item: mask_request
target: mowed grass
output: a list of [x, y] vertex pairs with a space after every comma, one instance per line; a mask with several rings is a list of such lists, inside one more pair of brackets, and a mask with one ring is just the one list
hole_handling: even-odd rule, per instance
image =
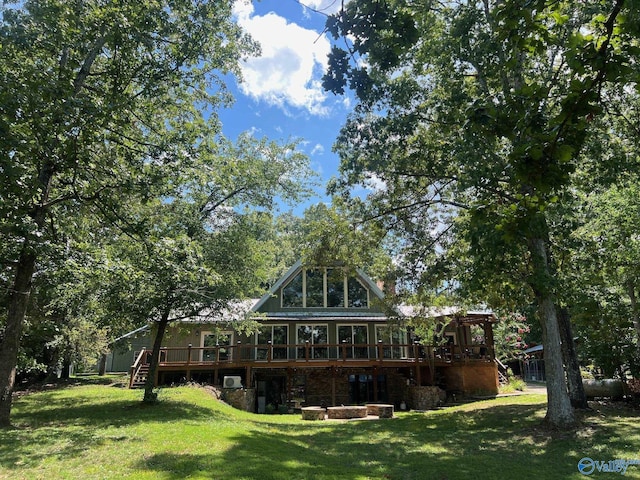
[[[184, 387], [162, 389], [156, 406], [142, 406], [140, 390], [129, 390], [116, 385], [83, 385], [21, 396], [14, 404], [13, 421], [15, 428], [0, 431], [0, 478], [17, 479], [179, 479], [190, 478], [282, 480], [303, 479], [549, 479], [586, 478], [577, 471], [577, 462], [585, 456], [595, 460], [640, 459], [640, 423], [633, 409], [601, 406], [582, 415], [580, 427], [575, 431], [550, 434], [540, 426], [545, 412], [545, 397], [540, 395], [507, 397], [428, 412], [397, 413], [396, 418], [387, 420], [336, 422], [303, 422], [298, 415], [256, 415], [236, 410], [220, 402], [202, 388]], [[624, 478], [640, 478], [640, 466], [630, 466]], [[603, 473], [595, 471], [590, 478], [620, 478], [620, 473]]]

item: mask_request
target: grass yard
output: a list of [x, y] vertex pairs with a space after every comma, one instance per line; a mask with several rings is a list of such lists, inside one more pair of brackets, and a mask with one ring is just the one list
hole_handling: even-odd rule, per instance
[[[398, 413], [396, 418], [387, 420], [336, 422], [303, 422], [298, 415], [256, 415], [238, 411], [219, 402], [204, 389], [193, 387], [163, 389], [159, 394], [160, 404], [150, 407], [141, 405], [141, 391], [125, 389], [117, 385], [84, 385], [24, 395], [15, 402], [13, 413], [14, 429], [0, 431], [0, 478], [15, 479], [177, 479], [190, 478], [282, 480], [305, 479], [434, 479], [440, 480], [618, 478], [620, 474], [595, 472], [587, 478], [578, 472], [577, 462], [585, 456], [595, 460], [640, 459], [640, 425], [636, 411], [626, 408], [601, 406], [583, 415], [580, 428], [576, 432], [560, 433], [550, 438], [539, 426], [545, 411], [545, 397], [539, 394], [507, 397], [424, 413]], [[624, 478], [640, 478], [639, 465], [629, 467]]]

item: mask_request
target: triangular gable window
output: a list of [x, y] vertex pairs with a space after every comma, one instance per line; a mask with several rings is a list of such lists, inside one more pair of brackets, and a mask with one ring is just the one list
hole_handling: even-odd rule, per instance
[[357, 279], [352, 277], [348, 279], [348, 307], [353, 308], [366, 308], [368, 305], [368, 290]]
[[303, 271], [300, 271], [282, 290], [282, 307], [303, 307]]
[[347, 277], [345, 271], [339, 268], [303, 268], [281, 289], [281, 304], [283, 308], [369, 308], [369, 290], [355, 277]]

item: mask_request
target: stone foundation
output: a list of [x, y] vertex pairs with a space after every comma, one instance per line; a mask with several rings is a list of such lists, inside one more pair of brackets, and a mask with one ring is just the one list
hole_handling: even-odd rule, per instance
[[222, 389], [221, 399], [235, 408], [249, 412], [255, 412], [255, 388], [250, 388], [248, 389]]
[[426, 410], [433, 409], [444, 403], [446, 399], [446, 392], [439, 387], [431, 386], [412, 386], [407, 388], [408, 398], [408, 407], [415, 410]]

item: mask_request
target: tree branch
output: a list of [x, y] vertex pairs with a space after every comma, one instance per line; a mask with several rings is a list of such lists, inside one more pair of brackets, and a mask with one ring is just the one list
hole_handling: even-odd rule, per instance
[[78, 94], [83, 87], [86, 79], [90, 72], [92, 66], [95, 60], [105, 44], [107, 39], [105, 34], [97, 39], [92, 48], [85, 59], [83, 64], [74, 81], [74, 94]]

